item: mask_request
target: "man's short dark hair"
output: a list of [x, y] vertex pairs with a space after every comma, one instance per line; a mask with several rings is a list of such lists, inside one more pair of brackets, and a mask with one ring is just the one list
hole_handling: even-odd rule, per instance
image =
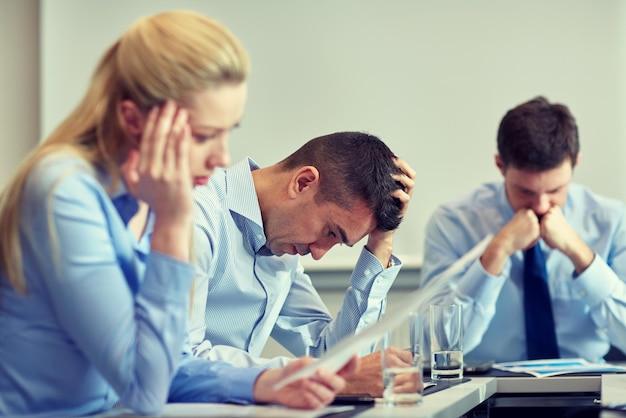
[[561, 104], [551, 104], [543, 97], [539, 96], [508, 111], [500, 123], [497, 139], [498, 152], [505, 169], [511, 166], [517, 169], [537, 172], [555, 168], [568, 158], [575, 164], [580, 149], [577, 124], [574, 118], [567, 107]]
[[389, 195], [391, 191], [404, 187], [392, 178], [392, 173], [401, 173], [394, 163], [395, 154], [376, 136], [358, 132], [339, 132], [312, 139], [280, 163], [284, 169], [291, 170], [306, 166], [315, 166], [320, 174], [320, 188], [315, 200], [319, 203], [329, 202], [349, 210], [357, 201], [364, 201], [373, 213], [379, 230], [386, 231], [397, 229], [401, 221], [399, 200]]

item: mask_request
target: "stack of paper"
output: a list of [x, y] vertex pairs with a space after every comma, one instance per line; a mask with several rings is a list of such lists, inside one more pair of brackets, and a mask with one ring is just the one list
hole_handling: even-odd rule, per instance
[[500, 363], [496, 363], [493, 367], [497, 369], [517, 373], [526, 373], [538, 377], [544, 377], [574, 373], [598, 373], [598, 374], [610, 372], [626, 372], [626, 367], [617, 366], [606, 363], [591, 363], [581, 358], [570, 358], [568, 359], [556, 359], [534, 360]]

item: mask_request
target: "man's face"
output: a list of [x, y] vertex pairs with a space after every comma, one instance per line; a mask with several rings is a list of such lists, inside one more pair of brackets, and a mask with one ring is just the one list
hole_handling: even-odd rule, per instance
[[570, 159], [566, 159], [562, 164], [554, 168], [538, 172], [522, 170], [512, 167], [505, 169], [498, 165], [504, 177], [504, 181], [506, 193], [510, 205], [514, 211], [524, 208], [532, 209], [539, 216], [544, 215], [551, 207], [556, 206], [563, 207], [566, 201], [569, 187], [573, 173], [573, 167]]
[[364, 203], [357, 203], [349, 210], [327, 202], [319, 205], [312, 197], [295, 202], [293, 206], [277, 208], [268, 219], [264, 219], [264, 227], [267, 240], [266, 245], [274, 255], [291, 254], [298, 254], [305, 255], [310, 253], [313, 259], [318, 260], [331, 248], [337, 243], [352, 246], [373, 231], [376, 225], [373, 214]]

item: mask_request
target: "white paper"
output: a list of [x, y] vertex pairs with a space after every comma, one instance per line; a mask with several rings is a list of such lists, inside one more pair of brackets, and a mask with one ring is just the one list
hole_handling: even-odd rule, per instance
[[618, 366], [607, 363], [591, 363], [582, 358], [565, 358], [561, 359], [553, 359], [531, 360], [501, 363], [496, 363], [493, 367], [500, 370], [518, 373], [524, 373], [532, 375], [536, 377], [546, 377], [572, 373], [591, 373], [626, 372], [626, 367]]
[[336, 372], [340, 370], [353, 356], [364, 348], [373, 345], [387, 332], [396, 328], [411, 312], [419, 310], [426, 301], [430, 299], [456, 274], [463, 271], [467, 266], [481, 255], [493, 237], [490, 233], [481, 241], [449, 267], [433, 279], [426, 285], [412, 292], [406, 299], [409, 303], [405, 304], [392, 312], [388, 313], [378, 322], [369, 326], [359, 333], [346, 338], [339, 344], [328, 350], [324, 356], [314, 363], [292, 374], [274, 385], [274, 389], [277, 390], [288, 384], [300, 379], [312, 376], [318, 369], [323, 368]]

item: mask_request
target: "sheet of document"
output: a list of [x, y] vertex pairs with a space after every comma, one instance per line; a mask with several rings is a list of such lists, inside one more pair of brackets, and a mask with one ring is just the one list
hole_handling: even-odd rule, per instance
[[526, 373], [536, 377], [546, 377], [574, 373], [597, 373], [620, 372], [626, 372], [626, 367], [614, 365], [607, 363], [591, 363], [582, 358], [569, 358], [565, 359], [555, 359], [529, 360], [512, 362], [496, 363], [493, 367], [497, 369], [517, 373]]
[[489, 234], [475, 246], [444, 271], [424, 286], [410, 293], [406, 300], [407, 302], [393, 311], [385, 314], [384, 318], [364, 329], [359, 333], [346, 338], [339, 344], [328, 350], [324, 356], [314, 363], [302, 369], [276, 384], [273, 388], [278, 389], [299, 379], [311, 376], [320, 368], [325, 368], [332, 371], [339, 371], [352, 357], [363, 349], [376, 343], [387, 331], [392, 330], [402, 323], [405, 318], [412, 312], [424, 309], [424, 304], [432, 297], [456, 274], [462, 271], [482, 254], [493, 236]]

